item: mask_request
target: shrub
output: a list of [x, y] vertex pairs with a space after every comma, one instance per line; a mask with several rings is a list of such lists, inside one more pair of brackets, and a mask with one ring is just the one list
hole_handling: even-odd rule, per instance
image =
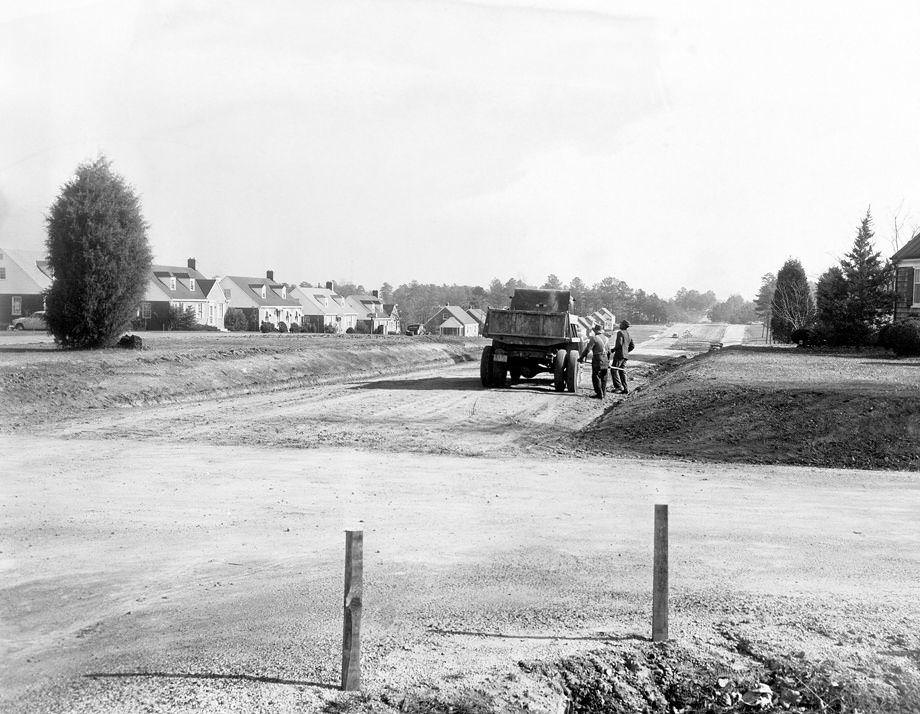
[[286, 323], [282, 321], [279, 321], [277, 325], [277, 331], [280, 333], [288, 333], [288, 327]]
[[113, 172], [107, 159], [100, 157], [95, 162], [78, 165], [75, 175], [62, 189], [47, 218], [47, 246], [49, 262], [54, 278], [46, 299], [46, 317], [50, 331], [60, 345], [66, 348], [94, 348], [114, 345], [129, 326], [143, 297], [151, 264], [151, 254], [147, 237], [147, 226], [142, 216], [138, 198], [123, 178]]
[[193, 308], [189, 307], [182, 311], [178, 307], [170, 306], [168, 315], [165, 321], [165, 326], [168, 330], [187, 331], [196, 330], [199, 324]]
[[250, 330], [249, 320], [243, 310], [236, 308], [231, 308], [226, 312], [224, 323], [225, 328], [231, 331], [245, 331]]
[[913, 356], [920, 355], [920, 318], [908, 318], [892, 324], [885, 325], [879, 332], [878, 342], [880, 346], [893, 350], [897, 354], [903, 356]]
[[274, 324], [267, 321], [263, 321], [260, 325], [260, 331], [263, 333], [274, 333], [279, 331]]
[[289, 328], [290, 333], [297, 333], [301, 332], [301, 328], [299, 324], [296, 322], [292, 322]]
[[328, 325], [324, 325], [323, 332], [327, 334], [338, 334], [339, 328], [334, 324], [330, 324]]
[[143, 349], [143, 342], [142, 338], [136, 335], [125, 335], [120, 338], [116, 344], [117, 347], [127, 349]]
[[356, 328], [350, 327], [345, 330], [346, 334], [353, 334], [356, 332], [355, 329]]

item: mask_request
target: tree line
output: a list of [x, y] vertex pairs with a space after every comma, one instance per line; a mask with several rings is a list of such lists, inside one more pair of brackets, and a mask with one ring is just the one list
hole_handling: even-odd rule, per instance
[[[577, 276], [565, 282], [552, 273], [542, 283], [534, 284], [515, 278], [504, 280], [495, 277], [488, 286], [410, 282], [395, 287], [385, 282], [378, 291], [383, 302], [397, 304], [403, 323], [424, 323], [443, 305], [458, 305], [465, 308], [508, 308], [513, 291], [518, 288], [532, 288], [569, 290], [575, 301], [575, 313], [588, 315], [603, 307], [609, 309], [620, 319], [625, 318], [634, 323], [657, 324], [672, 322], [694, 322], [708, 317], [714, 321], [746, 323], [756, 319], [754, 303], [735, 294], [720, 302], [713, 291], [702, 292], [682, 287], [669, 299], [631, 287], [626, 282], [613, 277], [607, 277], [590, 285]], [[367, 292], [363, 285], [346, 282], [336, 283], [336, 291], [343, 295]]]

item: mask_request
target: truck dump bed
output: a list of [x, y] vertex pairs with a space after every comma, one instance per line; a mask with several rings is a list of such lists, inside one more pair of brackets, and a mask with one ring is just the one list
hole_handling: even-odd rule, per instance
[[531, 310], [505, 310], [492, 308], [488, 312], [483, 336], [513, 344], [550, 345], [566, 341], [569, 337], [569, 317], [567, 312], [546, 312]]

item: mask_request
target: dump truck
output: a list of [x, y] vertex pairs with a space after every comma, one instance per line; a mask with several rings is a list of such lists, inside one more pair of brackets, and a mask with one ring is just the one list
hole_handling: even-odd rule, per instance
[[579, 355], [587, 338], [573, 313], [574, 302], [569, 291], [553, 290], [515, 289], [509, 309], [489, 308], [482, 335], [492, 339], [492, 344], [483, 349], [480, 367], [480, 375], [483, 388], [503, 387], [509, 378], [512, 384], [544, 372], [553, 373], [555, 391], [575, 392], [578, 380]]

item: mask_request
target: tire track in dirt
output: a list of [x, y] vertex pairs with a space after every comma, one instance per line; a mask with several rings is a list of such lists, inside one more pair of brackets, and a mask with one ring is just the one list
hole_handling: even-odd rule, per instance
[[50, 429], [52, 435], [67, 438], [115, 438], [276, 447], [358, 446], [362, 448], [470, 455], [516, 454], [540, 445], [561, 452], [569, 438], [599, 415], [599, 403], [588, 399], [587, 374], [583, 374], [578, 394], [555, 393], [548, 377], [497, 390], [482, 390], [478, 377], [478, 364], [462, 364], [423, 370], [411, 374], [305, 388], [205, 399], [189, 403], [158, 405], [85, 415]]

